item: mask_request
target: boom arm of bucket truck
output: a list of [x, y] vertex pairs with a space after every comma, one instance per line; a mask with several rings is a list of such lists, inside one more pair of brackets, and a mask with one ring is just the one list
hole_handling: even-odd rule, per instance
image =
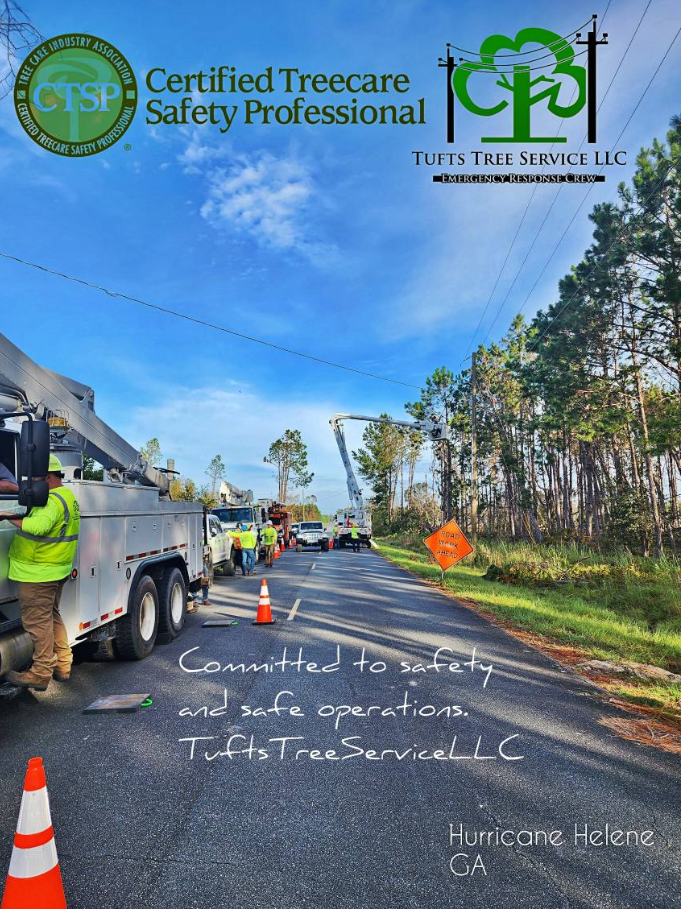
[[242, 490], [236, 487], [227, 481], [221, 480], [219, 490], [219, 497], [225, 504], [238, 505], [248, 505], [253, 503], [253, 490]]
[[104, 467], [113, 481], [127, 480], [158, 488], [161, 494], [167, 494], [169, 486], [167, 475], [150, 465], [139, 452], [96, 415], [94, 409], [94, 391], [90, 388], [38, 365], [0, 333], [0, 392], [4, 396], [16, 395], [17, 409], [33, 413], [39, 418], [49, 420], [53, 429], [61, 435], [62, 441], [94, 459]]
[[330, 421], [346, 472], [348, 490], [351, 506], [359, 510], [364, 510], [362, 493], [357, 481], [346, 445], [342, 421], [348, 419], [402, 426], [425, 433], [432, 441], [449, 440], [449, 427], [445, 424], [427, 420], [409, 422], [380, 417], [340, 413], [334, 415]]

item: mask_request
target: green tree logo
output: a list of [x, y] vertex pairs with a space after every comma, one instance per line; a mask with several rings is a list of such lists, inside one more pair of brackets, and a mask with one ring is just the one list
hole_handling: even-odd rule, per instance
[[120, 138], [132, 122], [137, 102], [137, 89], [135, 77], [127, 60], [114, 46], [94, 36], [74, 33], [48, 39], [32, 51], [22, 64], [17, 75], [14, 91], [15, 106], [20, 123], [31, 138], [47, 151], [70, 157], [81, 157], [103, 151]]
[[[482, 42], [478, 53], [479, 61], [462, 58], [457, 66], [449, 51], [453, 45], [448, 45], [446, 58], [439, 63], [447, 69], [447, 141], [454, 142], [454, 103], [456, 98], [464, 109], [478, 116], [492, 117], [511, 107], [512, 114], [512, 135], [481, 137], [482, 142], [542, 143], [567, 142], [566, 136], [533, 136], [531, 124], [533, 110], [544, 107], [552, 115], [564, 119], [573, 117], [587, 106], [588, 112], [588, 142], [596, 142], [595, 115], [596, 89], [596, 47], [607, 42], [607, 34], [598, 40], [594, 15], [591, 30], [582, 41], [580, 32], [571, 33], [576, 36], [571, 40], [545, 28], [526, 28], [519, 31], [514, 39], [502, 34], [491, 35]], [[489, 73], [499, 75], [494, 84], [500, 89], [499, 99], [486, 106], [474, 99], [479, 87], [472, 84], [471, 77]], [[586, 64], [576, 61], [575, 46], [585, 45]], [[523, 51], [527, 45], [541, 45], [539, 50]]]

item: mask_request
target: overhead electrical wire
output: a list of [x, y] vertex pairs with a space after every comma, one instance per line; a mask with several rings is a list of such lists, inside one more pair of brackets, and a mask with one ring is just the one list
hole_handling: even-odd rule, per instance
[[[536, 233], [507, 293], [499, 307], [482, 343], [485, 344], [505, 306], [511, 291], [538, 239], [559, 196], [564, 184], [561, 183]], [[523, 311], [538, 283], [594, 187], [595, 184], [591, 184], [555, 246], [519, 310]], [[624, 133], [671, 50], [681, 31], [680, 27], [667, 48], [640, 97], [610, 150], [614, 150], [621, 137]], [[649, 0], [630, 39], [618, 66], [610, 81], [603, 99], [602, 104], [614, 81], [649, 8], [652, 0]], [[580, 151], [586, 139], [585, 135], [579, 148]], [[600, 168], [599, 175], [603, 172], [605, 165]], [[572, 172], [573, 167], [569, 167], [568, 173]]]
[[[551, 48], [553, 45], [565, 40], [573, 35], [575, 35], [593, 22], [593, 16], [584, 23], [573, 31], [555, 41], [542, 46], [542, 48]], [[479, 51], [467, 50], [447, 41], [447, 46], [466, 54], [470, 54], [474, 56], [479, 54]], [[537, 49], [527, 51], [509, 54], [499, 54], [494, 56], [505, 57], [527, 56], [529, 54], [536, 53]], [[603, 19], [606, 17], [604, 13]]]
[[253, 336], [247, 335], [225, 326], [216, 324], [203, 319], [144, 300], [125, 293], [113, 290], [78, 277], [55, 270], [41, 264], [28, 261], [14, 255], [0, 251], [0, 257], [22, 265], [104, 293], [111, 297], [128, 301], [158, 312], [171, 316], [263, 346], [324, 365], [370, 378], [420, 390], [419, 386], [389, 377], [376, 374], [299, 351]]
[[[579, 288], [583, 286], [586, 280], [595, 272], [599, 265], [597, 262], [593, 267], [578, 283], [573, 294], [560, 308], [551, 318], [541, 334], [530, 343], [527, 347], [527, 351], [533, 352], [549, 330], [570, 304], [577, 298]], [[639, 211], [643, 210], [643, 206], [652, 198], [664, 183], [671, 171], [676, 169], [678, 164], [681, 163], [681, 154], [678, 157], [672, 160], [669, 166], [661, 178], [655, 185], [653, 189], [639, 206]], [[605, 251], [606, 254], [618, 243], [628, 235], [630, 235], [631, 229], [627, 224]]]
[[[523, 212], [522, 216], [498, 274], [491, 292], [486, 303], [477, 325], [471, 337], [465, 354], [460, 364], [460, 368], [467, 359], [491, 303], [492, 298], [495, 292], [514, 246], [540, 184], [536, 182], [533, 187], [532, 192]], [[602, 17], [599, 29], [604, 25], [612, 0], [608, 0], [607, 5]], [[561, 120], [553, 142], [549, 151], [552, 151], [555, 146], [555, 141], [562, 130], [565, 120]], [[577, 91], [577, 87], [574, 88], [570, 102], [571, 105]], [[543, 165], [542, 174], [546, 171], [547, 164]], [[509, 293], [514, 284], [518, 274], [516, 278], [509, 289]], [[508, 292], [504, 299], [504, 303], [508, 296]], [[622, 59], [619, 63], [621, 67]]]
[[[456, 65], [456, 69], [478, 74], [489, 74], [496, 75], [513, 74], [516, 64], [502, 64], [499, 66], [492, 64], [484, 64], [462, 58], [462, 62]], [[526, 72], [532, 72], [556, 67], [557, 62], [571, 63], [576, 58], [588, 53], [588, 48], [583, 51], [573, 54], [569, 60], [554, 62], [540, 66], [534, 67], [529, 66], [530, 63], [543, 59], [552, 55], [545, 55], [545, 57], [536, 58], [534, 61], [528, 61], [522, 66], [527, 66]], [[467, 66], [464, 64], [473, 64], [473, 66]]]
[[[520, 312], [523, 311], [550, 262], [570, 229], [577, 215], [588, 198], [595, 184], [591, 184], [554, 247], [547, 260], [520, 308]], [[610, 150], [612, 152], [628, 127], [635, 114], [676, 41], [681, 33], [681, 26], [677, 31], [636, 104]], [[605, 165], [600, 168], [599, 174], [603, 172]]]

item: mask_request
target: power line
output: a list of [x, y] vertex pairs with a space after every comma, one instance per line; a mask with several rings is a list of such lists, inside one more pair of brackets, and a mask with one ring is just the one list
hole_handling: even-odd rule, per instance
[[[539, 184], [537, 182], [533, 187], [531, 195], [526, 205], [522, 216], [510, 245], [508, 249], [502, 265], [497, 275], [494, 285], [486, 303], [477, 325], [474, 331], [464, 356], [459, 367], [466, 361], [474, 343], [476, 337], [480, 329], [490, 305], [493, 296], [495, 292], [505, 268], [520, 231], [530, 208], [538, 188]], [[555, 141], [562, 130], [565, 121], [563, 118], [560, 123], [552, 144], [549, 150], [550, 153], [555, 146]], [[607, 5], [602, 17], [599, 29], [603, 28], [612, 0], [608, 0]], [[520, 271], [519, 270], [501, 305], [503, 307], [512, 287], [513, 287]], [[569, 104], [572, 104], [577, 91], [577, 86], [575, 86]], [[547, 164], [543, 165], [542, 174], [546, 171]], [[652, 0], [649, 0], [649, 5]], [[621, 66], [622, 61], [619, 62]], [[610, 86], [607, 87], [609, 91]], [[600, 102], [602, 106], [603, 101]], [[600, 110], [600, 105], [598, 109]], [[579, 27], [583, 28], [584, 26]]]
[[[460, 58], [461, 62], [457, 65], [457, 69], [477, 74], [490, 74], [494, 75], [505, 74], [513, 74], [515, 68], [515, 64], [501, 64], [499, 67], [492, 64], [483, 64], [476, 61], [468, 60], [464, 58]], [[549, 54], [524, 64], [527, 68], [525, 72], [532, 72], [549, 68], [555, 68], [557, 64], [555, 58], [553, 63], [535, 67], [528, 66], [529, 64], [553, 55]], [[562, 61], [571, 63], [576, 58], [588, 53], [588, 47], [586, 50], [573, 54], [569, 61]], [[507, 67], [513, 67], [511, 70]], [[468, 66], [465, 64], [473, 64]]]
[[288, 354], [366, 377], [420, 390], [419, 386], [381, 375], [375, 374], [299, 351], [259, 338], [241, 333], [237, 331], [182, 312], [158, 305], [142, 299], [89, 282], [81, 278], [51, 269], [41, 264], [27, 261], [19, 257], [0, 251], [0, 257], [14, 262], [101, 292], [111, 297], [125, 300], [158, 312], [184, 320], [217, 331]]
[[[556, 244], [520, 308], [521, 313], [527, 304], [549, 264], [571, 227], [577, 215], [589, 196], [595, 184], [591, 184], [581, 200], [570, 221]], [[632, 111], [610, 150], [612, 152], [628, 127], [634, 115], [642, 102], [670, 51], [681, 33], [681, 26], [676, 33]], [[600, 168], [599, 175], [603, 172], [605, 165]], [[558, 194], [557, 192], [554, 203]]]
[[[540, 335], [528, 345], [527, 350], [532, 352], [545, 336], [551, 327], [570, 304], [576, 299], [578, 290], [595, 271], [598, 268], [600, 263], [596, 263], [592, 268], [578, 283], [572, 296], [563, 304], [555, 315], [550, 320]], [[676, 159], [672, 159], [671, 163], [661, 178], [648, 195], [639, 206], [639, 213], [643, 210], [644, 206], [655, 194], [663, 184], [671, 171], [676, 168], [677, 164], [681, 162], [681, 154]], [[631, 228], [626, 225], [621, 232], [605, 250], [605, 255], [627, 235], [630, 234]]]
[[[513, 287], [533, 249], [565, 184], [561, 184], [554, 196], [534, 237], [526, 255], [504, 299], [501, 304], [493, 321], [488, 330], [483, 342], [486, 342], [504, 308]], [[549, 264], [591, 192], [595, 184], [591, 184], [551, 253], [520, 308], [522, 312]], [[662, 57], [656, 69], [621, 131], [612, 146], [611, 151], [615, 148], [628, 126], [669, 53], [678, 36], [678, 31]], [[630, 41], [608, 86], [601, 105], [610, 89], [650, 6], [650, 1], [644, 11], [631, 37]], [[577, 152], [583, 147], [586, 136], [584, 136]], [[600, 168], [599, 175], [603, 172], [605, 165]], [[568, 174], [574, 169], [570, 166]]]
[[[572, 36], [592, 23], [593, 16], [573, 31], [564, 36], [560, 37], [556, 41], [543, 45], [539, 49], [550, 48], [554, 45]], [[500, 54], [494, 55], [500, 57], [517, 57], [526, 56], [529, 54], [536, 53], [537, 49], [523, 52], [508, 54]], [[467, 50], [448, 42], [447, 46], [466, 54], [479, 55], [480, 51]]]

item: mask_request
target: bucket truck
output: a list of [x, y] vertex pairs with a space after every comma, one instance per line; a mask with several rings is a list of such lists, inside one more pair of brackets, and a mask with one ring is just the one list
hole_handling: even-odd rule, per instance
[[[261, 531], [267, 520], [267, 511], [260, 503], [253, 503], [253, 490], [242, 490], [223, 480], [220, 485], [219, 492], [220, 505], [212, 509], [212, 514], [217, 516], [223, 529], [228, 534], [236, 529], [237, 524], [249, 524], [258, 538], [258, 544], [256, 548], [256, 562], [263, 554], [263, 548], [261, 544]], [[240, 557], [239, 552], [230, 546], [230, 557], [224, 568], [225, 573], [234, 576]]]
[[414, 422], [395, 420], [390, 418], [338, 413], [333, 416], [329, 422], [333, 430], [346, 473], [350, 507], [339, 511], [336, 516], [336, 521], [339, 526], [338, 544], [342, 548], [351, 543], [351, 525], [356, 524], [359, 529], [360, 540], [369, 548], [371, 544], [371, 518], [363, 500], [362, 491], [357, 481], [345, 440], [343, 421], [349, 419], [377, 423], [384, 423], [408, 428], [425, 434], [433, 441], [445, 441], [449, 439], [449, 428], [444, 424], [429, 420], [412, 421]]
[[[0, 333], [0, 460], [16, 477], [25, 477], [18, 494], [0, 494], [0, 511], [24, 515], [24, 505], [40, 504], [41, 491], [31, 487], [31, 474], [38, 476], [26, 461], [26, 445], [21, 442], [29, 421], [38, 437], [44, 428], [44, 451], [33, 451], [33, 457], [47, 466], [48, 446], [61, 460], [65, 477], [81, 507], [81, 529], [73, 570], [64, 587], [60, 609], [72, 646], [86, 641], [105, 642], [120, 660], [139, 660], [149, 655], [157, 639], [170, 641], [182, 632], [185, 622], [188, 593], [199, 589], [204, 555], [208, 556], [202, 504], [171, 501], [168, 475], [145, 460], [139, 452], [96, 415], [93, 389], [39, 366]], [[32, 641], [21, 625], [15, 582], [8, 580], [8, 553], [15, 527], [7, 521], [0, 521], [0, 677], [12, 669], [23, 669], [31, 662]], [[104, 469], [103, 481], [83, 479], [83, 456], [93, 457]]]

